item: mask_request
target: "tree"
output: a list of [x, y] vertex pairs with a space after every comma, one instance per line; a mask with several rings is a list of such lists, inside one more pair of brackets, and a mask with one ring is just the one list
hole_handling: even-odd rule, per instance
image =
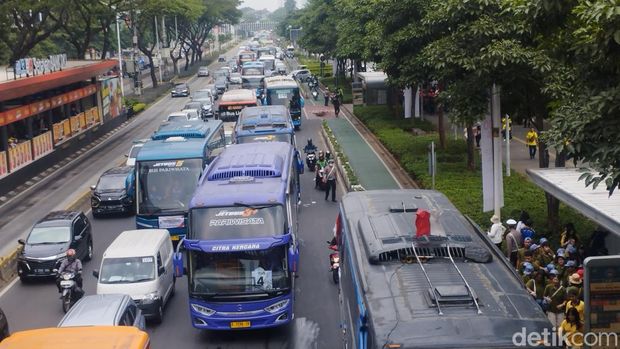
[[307, 51], [318, 53], [323, 53], [329, 57], [334, 55], [336, 51], [336, 46], [338, 39], [336, 25], [338, 21], [337, 16], [335, 2], [334, 0], [309, 0], [300, 17], [298, 22], [303, 28], [299, 42]]
[[11, 64], [20, 58], [26, 57], [33, 48], [39, 43], [45, 40], [58, 30], [63, 22], [67, 20], [69, 7], [65, 0], [5, 0], [0, 3], [0, 36], [0, 40], [8, 49], [10, 53], [8, 59]]

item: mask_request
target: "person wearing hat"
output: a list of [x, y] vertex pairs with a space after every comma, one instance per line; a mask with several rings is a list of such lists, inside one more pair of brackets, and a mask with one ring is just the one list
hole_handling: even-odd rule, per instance
[[578, 298], [579, 289], [571, 286], [566, 289], [567, 291], [567, 298], [562, 304], [558, 305], [557, 309], [563, 309], [565, 317], [569, 309], [574, 308], [579, 312], [580, 319], [584, 320], [585, 303]]
[[561, 282], [562, 279], [563, 281], [565, 269], [565, 261], [564, 254], [563, 249], [559, 249], [556, 253], [555, 260], [554, 259], [555, 268], [558, 272], [558, 276]]
[[521, 270], [521, 274], [524, 284], [527, 284], [531, 278], [532, 274], [534, 271], [534, 267], [531, 263], [527, 262], [524, 262], [522, 267]]
[[548, 264], [553, 262], [555, 257], [554, 253], [549, 244], [549, 240], [543, 237], [539, 241], [540, 248], [538, 252], [538, 258], [542, 266], [543, 265], [548, 265]]
[[489, 232], [487, 232], [487, 234], [490, 239], [497, 247], [501, 249], [501, 244], [503, 237], [504, 233], [506, 229], [501, 223], [500, 219], [497, 215], [493, 215], [490, 220], [493, 223], [491, 227]]
[[511, 264], [516, 268], [518, 268], [518, 251], [521, 246], [521, 242], [522, 238], [521, 234], [516, 230], [516, 226], [517, 222], [513, 219], [509, 219], [505, 222], [508, 226], [508, 232], [505, 237], [506, 243], [505, 245], [506, 247], [505, 253]]
[[542, 308], [543, 306], [543, 297], [545, 286], [545, 272], [539, 269], [534, 271], [531, 278], [527, 281], [525, 285], [530, 294]]
[[518, 265], [521, 265], [525, 260], [525, 252], [528, 251], [532, 243], [532, 239], [530, 238], [525, 238], [523, 241], [523, 245], [522, 247], [518, 249]]
[[577, 268], [576, 262], [573, 260], [567, 260], [565, 264], [565, 269], [563, 275], [562, 283], [567, 287], [569, 286], [569, 280], [570, 276], [576, 272]]
[[554, 269], [549, 272], [549, 281], [545, 287], [543, 294], [543, 308], [547, 313], [547, 317], [554, 327], [559, 328], [560, 325], [564, 317], [563, 311], [557, 307], [564, 302], [566, 295], [566, 289], [561, 285], [557, 270]]
[[325, 177], [326, 185], [325, 200], [328, 200], [329, 194], [331, 189], [331, 200], [336, 203], [336, 168], [334, 160], [330, 159], [325, 169]]
[[583, 293], [582, 280], [578, 273], [577, 274], [576, 272], [569, 276], [569, 281], [568, 286], [576, 288], [578, 290], [578, 294], [577, 295], [579, 299], [583, 299]]

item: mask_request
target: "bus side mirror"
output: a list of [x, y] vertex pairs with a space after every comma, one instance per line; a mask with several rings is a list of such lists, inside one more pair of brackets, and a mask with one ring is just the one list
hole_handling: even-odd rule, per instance
[[291, 272], [297, 272], [297, 267], [299, 259], [298, 249], [294, 246], [290, 246], [288, 250], [288, 267]]
[[301, 158], [301, 156], [298, 150], [296, 150], [297, 167], [299, 174], [304, 174], [304, 168], [305, 170], [304, 164]]
[[183, 257], [181, 252], [175, 252], [173, 255], [173, 263], [175, 275], [177, 277], [181, 277], [185, 274], [185, 269], [183, 265]]

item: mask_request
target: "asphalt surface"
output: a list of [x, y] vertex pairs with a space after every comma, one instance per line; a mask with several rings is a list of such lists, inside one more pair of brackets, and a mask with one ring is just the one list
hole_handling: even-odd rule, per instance
[[[299, 277], [296, 281], [295, 319], [290, 325], [265, 331], [219, 332], [200, 331], [193, 328], [190, 323], [187, 301], [187, 282], [185, 277], [178, 280], [175, 295], [165, 309], [163, 323], [159, 325], [147, 324], [147, 330], [151, 336], [153, 348], [339, 348], [340, 344], [338, 288], [330, 279], [327, 242], [332, 236], [332, 230], [338, 210], [338, 203], [324, 200], [324, 193], [314, 189], [314, 173], [306, 172], [302, 177], [302, 206], [300, 210], [300, 262]], [[171, 98], [166, 96], [147, 110], [133, 122], [94, 152], [68, 165], [56, 179], [24, 196], [20, 202], [15, 204], [16, 214], [0, 228], [4, 246], [26, 235], [33, 223], [51, 210], [63, 208], [87, 191], [103, 171], [122, 162], [134, 139], [146, 138], [153, 132], [168, 113], [179, 110], [188, 98]], [[55, 326], [63, 315], [58, 293], [52, 279], [23, 284], [17, 280], [0, 294], [0, 305], [7, 316], [11, 331]], [[135, 217], [117, 217], [93, 219], [88, 211], [93, 226], [94, 246], [94, 259], [84, 264], [84, 288], [87, 294], [95, 294], [96, 280], [92, 275], [92, 270], [99, 268], [102, 253], [121, 231], [135, 228]], [[302, 148], [307, 138], [313, 138], [320, 148], [325, 148], [320, 139], [321, 120], [304, 118], [301, 130], [296, 134], [298, 145]], [[207, 85], [209, 78], [194, 79], [190, 84], [190, 89], [195, 90]], [[337, 199], [342, 195], [343, 188], [339, 187]], [[226, 56], [232, 56], [237, 49], [232, 49]]]

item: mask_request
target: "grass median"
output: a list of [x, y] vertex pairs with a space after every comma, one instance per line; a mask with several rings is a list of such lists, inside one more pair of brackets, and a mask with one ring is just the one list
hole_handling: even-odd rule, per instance
[[[404, 119], [398, 109], [391, 109], [386, 106], [354, 106], [354, 113], [380, 140], [395, 157], [401, 165], [423, 188], [431, 189], [431, 178], [428, 174], [428, 149], [431, 142], [439, 143], [439, 137], [431, 123], [412, 118]], [[482, 212], [482, 177], [480, 167], [480, 156], [476, 157], [476, 171], [467, 170], [466, 157], [466, 144], [464, 140], [449, 139], [445, 150], [437, 149], [437, 166], [435, 182], [435, 189], [445, 194], [461, 212], [467, 215], [484, 228], [488, 228], [491, 224], [489, 220], [492, 214]], [[534, 228], [538, 234], [549, 238], [557, 246], [560, 231], [548, 231], [546, 226], [547, 212], [545, 193], [523, 175], [512, 171], [510, 177], [504, 177], [504, 205], [502, 215], [504, 221], [509, 218], [517, 219], [521, 210], [527, 210], [534, 222]], [[595, 229], [595, 224], [568, 206], [560, 205], [560, 219], [562, 223], [573, 222], [583, 241], [587, 241], [589, 234]], [[413, 127], [428, 132], [424, 135], [414, 135]]]

